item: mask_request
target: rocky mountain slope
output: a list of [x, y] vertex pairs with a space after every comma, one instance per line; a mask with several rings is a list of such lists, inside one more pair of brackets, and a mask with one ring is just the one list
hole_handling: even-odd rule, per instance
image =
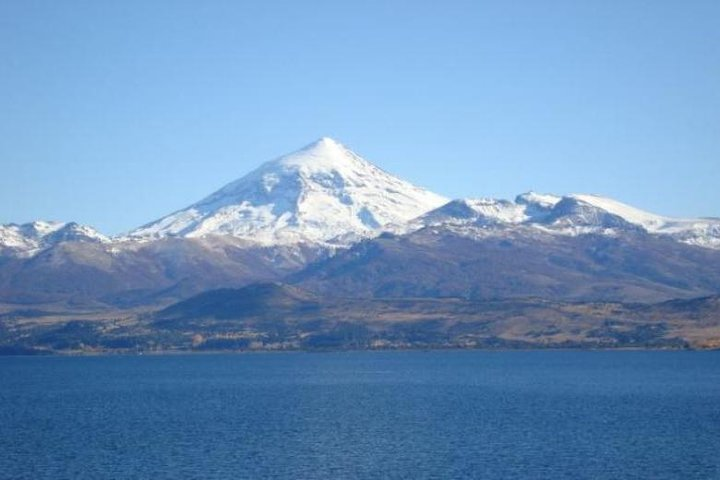
[[617, 231], [613, 234], [588, 233], [573, 236], [550, 233], [532, 226], [475, 225], [452, 226], [430, 226], [402, 235], [387, 234], [361, 243], [330, 258], [317, 262], [289, 278], [291, 282], [323, 295], [352, 296], [365, 298], [432, 297], [456, 297], [481, 300], [527, 296], [578, 301], [637, 301], [648, 302], [713, 294], [720, 291], [720, 251], [688, 245], [669, 238], [649, 234], [638, 228]]
[[81, 242], [65, 242], [47, 249], [29, 258], [0, 257], [0, 302], [25, 305], [46, 304], [60, 304], [68, 308], [87, 306], [129, 307], [137, 305], [161, 305], [182, 299], [205, 290], [222, 287], [239, 287], [253, 282], [278, 280], [329, 254], [326, 249], [311, 245], [264, 247], [235, 238], [214, 236], [206, 238], [170, 238], [144, 243], [123, 244], [121, 248], [105, 244]]

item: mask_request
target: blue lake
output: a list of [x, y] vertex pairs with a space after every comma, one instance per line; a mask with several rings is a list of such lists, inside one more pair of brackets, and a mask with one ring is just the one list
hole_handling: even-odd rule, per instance
[[0, 479], [229, 479], [279, 478], [283, 479], [426, 478], [637, 479], [720, 478], [720, 352], [525, 351], [521, 352], [437, 351], [429, 352], [379, 352], [107, 357], [0, 357]]

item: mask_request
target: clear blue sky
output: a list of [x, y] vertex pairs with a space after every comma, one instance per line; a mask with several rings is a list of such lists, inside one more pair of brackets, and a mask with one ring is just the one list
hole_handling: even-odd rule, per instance
[[29, 221], [37, 218], [79, 221], [113, 234], [127, 230], [194, 202], [261, 163], [326, 135], [336, 138], [384, 169], [450, 197], [511, 197], [523, 191], [600, 193], [662, 214], [720, 216], [720, 0], [379, 1], [63, 1], [3, 0], [0, 4], [0, 223]]

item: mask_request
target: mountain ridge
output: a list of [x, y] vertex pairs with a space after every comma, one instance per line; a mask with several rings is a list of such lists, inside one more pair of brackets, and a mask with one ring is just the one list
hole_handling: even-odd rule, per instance
[[598, 234], [615, 235], [620, 230], [631, 231], [639, 229], [653, 235], [665, 236], [680, 242], [705, 248], [720, 249], [720, 218], [709, 217], [680, 219], [653, 214], [600, 195], [572, 194], [562, 196], [527, 192], [516, 197], [515, 201], [489, 198], [473, 198], [456, 199], [397, 228], [395, 232], [406, 233], [430, 226], [440, 227], [445, 226], [529, 226], [551, 233], [565, 235]]

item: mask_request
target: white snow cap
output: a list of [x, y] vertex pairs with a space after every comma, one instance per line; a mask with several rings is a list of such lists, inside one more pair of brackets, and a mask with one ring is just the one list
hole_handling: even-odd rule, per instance
[[384, 225], [405, 222], [447, 202], [446, 198], [418, 187], [389, 174], [365, 160], [335, 140], [324, 137], [295, 152], [265, 163], [245, 176], [227, 185], [206, 198], [184, 209], [130, 232], [129, 237], [150, 239], [168, 236], [199, 237], [210, 235], [231, 235], [263, 244], [283, 244], [309, 242], [343, 243], [360, 237], [378, 234]]

